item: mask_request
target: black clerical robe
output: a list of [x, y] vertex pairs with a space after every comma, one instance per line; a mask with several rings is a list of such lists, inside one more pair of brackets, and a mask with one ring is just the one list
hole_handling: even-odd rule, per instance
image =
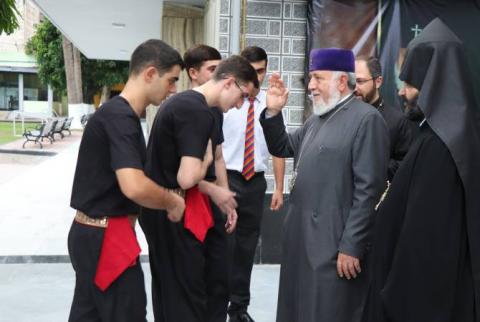
[[376, 216], [371, 261], [371, 285], [364, 320], [370, 322], [467, 322], [474, 321], [474, 291], [469, 249], [467, 241], [464, 190], [454, 161], [447, 147], [425, 122], [421, 128], [420, 133], [396, 174], [391, 187]]
[[386, 123], [388, 128], [390, 141], [390, 157], [388, 167], [388, 180], [391, 182], [402, 160], [407, 153], [412, 141], [413, 136], [412, 131], [412, 125], [399, 109], [385, 104], [383, 98], [380, 98], [375, 102], [371, 104], [380, 112]]

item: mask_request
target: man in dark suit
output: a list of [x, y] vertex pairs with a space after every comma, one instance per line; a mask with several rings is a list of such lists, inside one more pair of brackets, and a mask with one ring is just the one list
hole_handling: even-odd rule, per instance
[[394, 175], [407, 152], [412, 140], [412, 131], [410, 123], [403, 114], [400, 109], [392, 106], [387, 106], [380, 94], [380, 90], [383, 80], [381, 73], [381, 66], [378, 58], [374, 57], [368, 57], [360, 56], [356, 58], [355, 65], [356, 82], [355, 95], [360, 99], [373, 106], [380, 112], [384, 119], [389, 130], [390, 142], [390, 158], [388, 168], [388, 180], [392, 181]]

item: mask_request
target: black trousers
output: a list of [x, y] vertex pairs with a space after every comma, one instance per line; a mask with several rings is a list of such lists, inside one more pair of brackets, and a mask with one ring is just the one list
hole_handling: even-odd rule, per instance
[[105, 292], [101, 291], [94, 283], [94, 278], [103, 240], [104, 232], [103, 228], [92, 227], [80, 224], [74, 221], [71, 227], [68, 238], [68, 248], [71, 262], [76, 274], [76, 281], [73, 300], [68, 322], [146, 322], [146, 296], [143, 271], [139, 262], [125, 271]]
[[197, 240], [191, 232], [183, 227], [183, 223], [171, 223], [163, 211], [144, 210], [140, 220], [149, 245], [149, 252], [152, 277], [152, 299], [155, 322], [225, 322], [227, 314], [228, 296], [228, 242], [225, 230], [226, 218], [215, 205], [211, 203], [214, 219], [214, 227], [210, 228], [203, 243]]
[[256, 248], [259, 239], [265, 194], [267, 184], [263, 172], [257, 174], [247, 182], [239, 172], [228, 170], [228, 178], [230, 189], [236, 193], [237, 208], [238, 220], [235, 232], [231, 235], [229, 243], [230, 252], [231, 256], [230, 261], [230, 305], [228, 311], [229, 314], [246, 311], [250, 301], [250, 282]]

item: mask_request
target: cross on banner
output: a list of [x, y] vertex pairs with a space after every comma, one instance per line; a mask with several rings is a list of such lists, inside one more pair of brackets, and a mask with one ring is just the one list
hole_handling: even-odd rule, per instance
[[415, 24], [415, 27], [410, 29], [412, 30], [410, 31], [414, 32], [414, 38], [423, 30], [419, 28], [418, 29], [418, 24]]

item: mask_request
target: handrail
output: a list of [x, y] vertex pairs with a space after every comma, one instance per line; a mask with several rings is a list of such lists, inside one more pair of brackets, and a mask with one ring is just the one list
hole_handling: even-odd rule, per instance
[[[40, 119], [42, 123], [46, 123], [49, 118], [51, 118], [51, 115], [44, 113], [36, 113], [17, 111], [13, 111], [13, 136], [22, 136], [25, 131], [25, 117], [29, 118]], [[16, 121], [18, 115], [21, 118], [22, 132], [21, 134], [17, 134], [16, 131]]]

